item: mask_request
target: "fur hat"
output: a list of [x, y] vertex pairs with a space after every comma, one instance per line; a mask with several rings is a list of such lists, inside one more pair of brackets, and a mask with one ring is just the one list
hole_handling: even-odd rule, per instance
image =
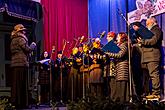
[[20, 31], [27, 30], [22, 24], [16, 24], [18, 25], [14, 26], [14, 30], [12, 31], [11, 35], [13, 35]]

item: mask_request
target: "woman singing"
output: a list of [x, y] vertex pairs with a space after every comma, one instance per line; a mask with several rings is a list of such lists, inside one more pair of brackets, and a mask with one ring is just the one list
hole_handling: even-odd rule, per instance
[[115, 78], [116, 82], [116, 90], [115, 99], [116, 101], [125, 102], [129, 100], [128, 93], [128, 52], [127, 41], [128, 37], [125, 32], [120, 32], [117, 36], [117, 45], [120, 49], [120, 51], [116, 53], [107, 52], [109, 53], [107, 53], [109, 57], [114, 58], [116, 63], [116, 74]]

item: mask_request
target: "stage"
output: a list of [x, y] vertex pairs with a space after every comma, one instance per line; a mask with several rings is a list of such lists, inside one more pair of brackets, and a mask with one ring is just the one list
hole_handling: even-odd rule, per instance
[[165, 108], [165, 107], [164, 103], [155, 102], [151, 102], [151, 101], [145, 104], [139, 103], [127, 103], [123, 104], [119, 103], [112, 103], [110, 104], [106, 103], [102, 105], [102, 103], [100, 103], [93, 105], [90, 106], [90, 105], [84, 102], [80, 103], [82, 104], [78, 103], [77, 104], [70, 106], [72, 105], [67, 105], [67, 107], [50, 107], [47, 105], [41, 105], [36, 108], [35, 106], [32, 107], [28, 109], [22, 109], [25, 110], [164, 110]]

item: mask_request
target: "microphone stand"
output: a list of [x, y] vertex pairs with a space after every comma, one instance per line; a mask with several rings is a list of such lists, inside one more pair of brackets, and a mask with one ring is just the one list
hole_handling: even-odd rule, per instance
[[[84, 47], [83, 49], [83, 54], [82, 61], [83, 65], [82, 63], [83, 69], [83, 74], [82, 72], [83, 76], [83, 86], [82, 84], [83, 88], [83, 98], [82, 102], [84, 103], [85, 102], [86, 94], [88, 88], [86, 88], [86, 83], [88, 87], [88, 83], [89, 82], [85, 82], [85, 70], [84, 72], [85, 66], [85, 56]], [[88, 81], [88, 79], [86, 80]], [[89, 67], [88, 66], [88, 68], [89, 68]]]
[[[84, 49], [82, 50], [82, 53], [79, 54], [82, 55], [82, 66], [83, 66], [82, 75], [83, 75], [83, 79], [82, 79], [82, 89], [83, 91], [82, 90], [83, 94], [82, 94], [83, 95], [82, 98], [83, 99], [82, 102], [85, 102], [85, 72], [84, 72], [84, 68], [86, 67], [84, 66], [85, 63], [84, 63], [84, 60], [85, 58], [84, 57], [85, 57]], [[83, 48], [83, 47], [82, 47]], [[81, 67], [80, 68], [81, 68]], [[81, 80], [81, 79], [80, 79]]]
[[[63, 64], [62, 59], [61, 57], [60, 66], [60, 96], [61, 100], [60, 98], [60, 103], [58, 103], [56, 107], [58, 108], [59, 107], [65, 107], [65, 104], [63, 102], [63, 71], [62, 66]], [[62, 56], [63, 58], [63, 53], [65, 49], [67, 42], [66, 40], [63, 41], [64, 43], [62, 51]]]
[[[85, 73], [83, 69], [83, 102], [85, 99]], [[84, 63], [85, 65], [84, 61], [85, 57], [84, 59], [85, 55], [84, 50], [83, 48], [83, 65], [85, 69]]]
[[88, 68], [87, 71], [88, 69], [87, 74], [87, 93], [88, 97], [87, 101], [89, 102], [90, 86], [89, 82], [90, 72], [90, 52], [89, 51], [90, 49], [88, 45], [92, 42], [90, 41], [94, 39], [95, 38], [88, 38], [88, 43], [87, 44], [88, 48], [87, 55], [87, 62], [88, 66], [87, 64]]
[[[87, 53], [84, 52], [84, 47], [85, 43], [82, 48], [83, 48], [83, 58], [82, 59], [83, 63], [82, 61], [83, 65], [82, 63], [83, 69], [83, 102], [85, 102], [85, 99], [87, 94], [86, 94], [89, 89], [89, 80], [88, 82], [89, 79], [86, 75], [87, 79], [85, 83], [85, 70], [84, 72], [85, 66], [85, 53], [87, 58], [88, 57], [90, 56], [87, 56]], [[88, 71], [89, 69], [89, 64], [88, 66]], [[90, 58], [86, 59], [88, 60]], [[89, 75], [88, 73], [87, 75]], [[88, 61], [88, 62], [89, 62], [90, 61]], [[87, 87], [86, 88], [86, 86], [87, 86]]]
[[52, 56], [55, 51], [55, 47], [53, 45], [53, 47], [50, 58], [50, 65], [49, 63], [50, 67], [49, 78], [50, 76], [49, 80], [50, 78], [50, 97], [49, 95], [50, 99], [50, 106], [52, 106]]
[[[62, 59], [61, 57], [60, 66], [60, 94], [61, 100], [60, 98], [60, 103], [63, 104], [63, 74], [62, 70], [63, 72], [62, 66], [63, 64]], [[63, 52], [62, 53], [63, 55]]]
[[118, 9], [118, 11], [119, 15], [123, 18], [127, 25], [128, 35], [128, 54], [129, 60], [128, 58], [129, 62], [129, 86], [130, 98], [129, 102], [133, 103], [131, 102], [133, 102], [132, 95], [133, 95], [132, 92], [132, 79], [131, 66], [131, 54], [130, 41], [130, 37], [129, 32], [130, 24], [122, 12]]

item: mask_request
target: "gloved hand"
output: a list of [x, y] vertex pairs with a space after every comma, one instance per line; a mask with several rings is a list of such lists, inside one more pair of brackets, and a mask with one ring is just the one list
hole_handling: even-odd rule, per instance
[[33, 41], [30, 45], [30, 47], [33, 51], [35, 49], [36, 45], [35, 41], [34, 43]]

